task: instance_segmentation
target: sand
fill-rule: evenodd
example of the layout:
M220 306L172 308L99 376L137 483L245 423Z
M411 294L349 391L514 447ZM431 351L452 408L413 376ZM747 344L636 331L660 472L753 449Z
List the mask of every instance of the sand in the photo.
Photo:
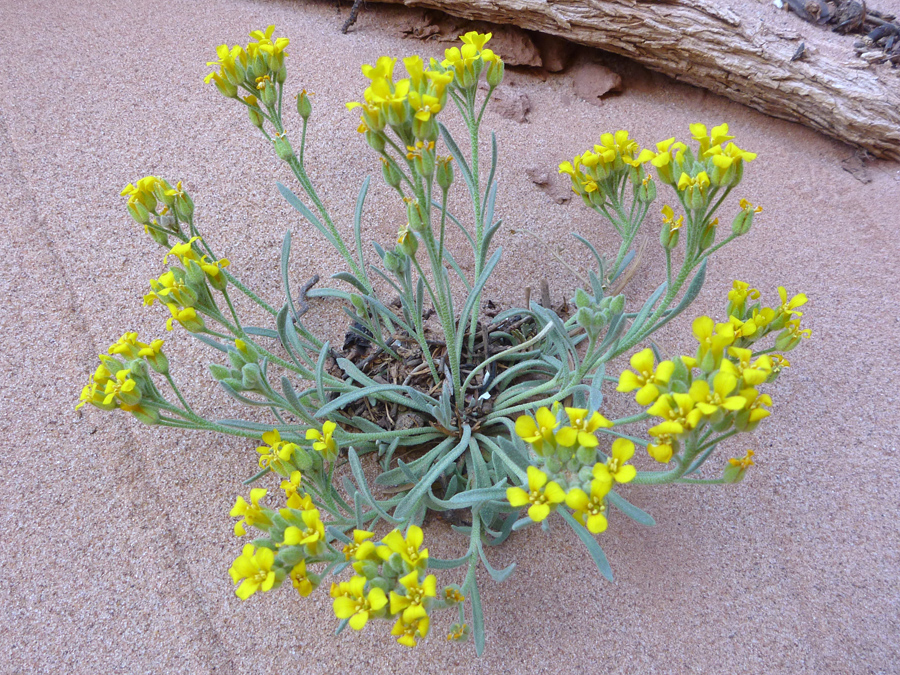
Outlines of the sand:
M800 126L781 121L614 59L626 90L595 107L573 96L571 73L542 78L518 71L509 78L533 103L528 123L520 124L488 111L485 124L499 133L502 169L498 211L506 224L496 240L506 252L488 293L501 304L521 302L525 287L547 279L556 298L572 292L577 280L548 254L558 246L579 266L589 260L568 233L576 230L610 251L616 240L582 205L553 203L525 174L530 167L549 171L597 141L600 133L625 127L646 146L675 134L687 141L689 122L730 123L740 145L758 153L738 194L765 206L751 233L717 255L695 307L660 338L671 354L690 349L689 318L704 312L723 319L724 296L734 278L750 282L773 302L778 284L810 296L804 320L814 335L790 356L792 366L773 389L774 413L756 435L723 448L723 457L754 447L758 462L744 483L729 488L682 486L627 491L627 496L658 519L651 530L617 518L601 538L617 582L604 582L576 538L558 523L550 534L531 529L490 553L494 565L519 564L512 578L499 586L481 574L488 644L484 656L443 639L451 617L440 617L431 636L413 651L395 644L382 624L337 636L327 590L302 600L289 588L240 602L226 571L240 550L228 512L257 459L252 441L144 427L126 415L72 409L100 353L126 330L164 339L176 375L200 413L223 418L240 412L218 392L205 367L215 356L181 330L165 333L165 309L141 307L148 279L163 272L162 251L127 217L119 190L148 173L182 181L195 200L200 228L237 273L274 302L282 302L277 262L284 231L293 229L293 282L338 271L338 259L283 200L273 184L290 178L237 108L203 80L218 43L245 43L248 31L274 23L290 40L289 89L317 92L308 156L311 175L340 223L348 222L362 176L374 173L368 237L388 241L401 217L378 176L380 166L356 134L356 118L342 104L359 98L366 83L358 68L383 54L439 56L446 45L401 39L396 28L407 9L371 7L347 36L338 31L347 14L328 2L177 1L165 3L46 0L0 4L0 167L5 259L0 275L6 306L0 317L3 532L0 548L0 671L7 673L530 672L896 673L898 626L898 415L892 372L896 349L900 164L875 161L864 184L841 167L854 150ZM656 245L630 288L634 299L645 297L661 279ZM335 304L317 303L309 321L337 338L345 327ZM433 554L450 557L466 543L442 524L428 535Z

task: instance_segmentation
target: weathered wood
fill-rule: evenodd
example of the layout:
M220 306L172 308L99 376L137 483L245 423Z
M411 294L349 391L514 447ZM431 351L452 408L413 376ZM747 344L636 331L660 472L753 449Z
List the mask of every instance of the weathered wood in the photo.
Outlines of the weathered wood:
M900 159L900 80L895 73L853 68L853 55L848 46L846 57L840 57L840 49L822 49L800 60L791 61L797 50L798 40L786 38L766 27L759 15L761 4L746 2L729 7L724 0L376 0L382 2L437 9L459 17L516 25L626 56L651 68L747 105L771 115L801 123L881 157ZM845 39L823 33L823 39Z

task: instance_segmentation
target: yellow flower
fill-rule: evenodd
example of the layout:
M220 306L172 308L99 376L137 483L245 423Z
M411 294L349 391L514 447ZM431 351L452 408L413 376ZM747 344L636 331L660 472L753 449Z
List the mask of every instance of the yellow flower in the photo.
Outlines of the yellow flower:
M235 592L238 597L245 600L259 590L266 592L273 587L275 580L275 573L272 569L274 561L274 552L266 547L255 550L254 544L245 544L242 553L234 562L229 572L234 584L243 581Z
M190 332L202 332L205 327L203 318L197 315L196 311L193 307L181 308L174 304L166 304L172 315L167 321L166 326L169 331L173 330L173 321L177 321L181 325Z
M293 587L298 590L299 594L303 597L308 597L311 593L313 589L312 583L307 576L306 562L305 559L293 567L289 575L292 581Z
M675 137L656 143L657 151L649 162L655 167L660 178L664 182L671 185L675 183L673 167L676 163L680 166L683 160L684 153L686 146L680 142L675 142ZM643 153L638 158L639 161L648 156Z
M728 460L730 465L739 467L743 469L746 469L755 464L754 463L751 457L755 454L753 450L748 449L744 457L739 459L737 458L732 458Z
M711 132L707 135L707 129L705 125L697 123L698 124L690 124L689 128L693 138L699 143L700 149L699 155L702 156L711 147L733 139L734 137L728 135L728 125L724 124L714 127Z
M695 407L694 401L689 394L674 393L660 397L654 405L647 410L649 414L661 417L669 421L676 422L685 430L693 429L700 421L703 415L702 411Z
M656 439L656 442L647 446L648 454L657 461L661 463L667 463L671 460L677 444L677 436L684 432L684 428L679 423L671 421L665 421L658 425L649 429L648 433Z
M392 590L390 594L390 613L395 615L401 613L403 622L409 624L428 615L425 605L428 598L436 597L436 579L435 575L429 575L420 583L418 578L419 570L414 570L398 580L405 589L405 595L400 595Z
M426 616L407 624L402 618L398 618L392 629L391 634L398 636L398 643L411 648L417 646L416 637L426 637L429 630L430 619Z
M427 122L431 117L442 109L439 98L426 94L421 95L414 91L409 92L409 102L411 107L415 112L415 118L423 122Z
M802 312L797 312L794 308L804 305L808 300L807 296L802 293L796 295L788 301L787 296L787 290L781 285L778 290L781 301L781 305L777 310L779 314L788 315L789 319L793 315L802 316Z
M723 323L715 324L711 318L702 316L695 319L692 325L693 333L699 344L696 359L703 369L709 371L718 366L720 362L725 348L731 345L735 341L734 327L729 323ZM709 362L703 362L707 354L711 355Z
M290 509L301 511L310 510L314 508L310 496L300 491L300 487L302 479L302 475L300 471L293 471L290 475L290 479L281 482L280 487L285 491L286 501L286 506Z
M743 314L747 298L754 299L760 298L760 293L758 289L750 288L748 283L737 280L734 280L732 289L727 294L729 304L728 309L729 314L736 313ZM744 208L745 200L741 200L741 208ZM762 207L759 207L760 212Z
M394 530L383 538L382 543L389 549L383 553L379 551L385 559L392 553L398 553L411 568L427 568L428 554L428 548L419 550L423 543L424 537L422 529L414 524L407 529L407 535L405 539L398 530Z
M333 611L338 619L349 619L349 625L355 630L362 630L368 621L371 613L379 611L387 605L388 601L384 591L379 588L372 588L366 595L365 590L366 578L361 576L354 576L350 581L340 584L340 596L335 598L333 605Z
M701 380L694 381L689 391L689 395L695 402L695 407L707 416L713 415L720 409L735 411L743 408L745 401L741 396L730 396L737 386L737 379L735 375L724 370L720 370L714 377L712 389L707 381Z
M353 541L350 542L343 547L343 552L347 561L354 557L359 550L362 544L367 540L373 537L374 533L357 529L354 529L353 534Z
M276 428L269 432L265 432L262 436L262 441L268 445L257 447L257 452L260 453L259 464L260 468L264 468L269 467L286 471L285 465L291 458L294 452L299 447L295 444L281 441L280 435Z
M321 432L315 429L309 429L306 433L306 440L316 440L312 448L322 454L325 459L329 460L333 460L337 457L338 451L338 445L332 436L336 428L336 423L331 421L325 421Z
M131 369L123 369L116 371L115 380L110 379L106 382L104 392L105 397L103 401L104 405L109 405L115 401L119 402L126 405L135 405L141 401L141 391L137 386L137 382L131 378Z
M552 449L555 444L554 431L557 425L556 417L547 407L540 407L535 414L535 418L525 415L518 417L515 423L516 434L532 446L538 455L543 455L544 443L548 443Z
M565 447L571 447L576 439L580 445L589 448L596 447L599 443L593 432L602 427L607 428L612 427L613 423L595 411L588 419L588 410L566 407L565 411L572 427L566 427L556 434L556 441ZM564 443L563 434L567 430L571 433L573 443Z
M491 39L493 33L482 34L475 31L470 31L458 38L465 44L472 45L479 53L484 49L484 45Z
M660 394L660 386L667 386L674 371L674 363L670 361L663 361L654 369L655 360L652 349L647 348L631 356L630 363L635 372L625 370L620 376L617 392L628 392L638 389L635 399L638 404L646 406L656 400Z
M316 509L302 511L301 517L306 527L302 530L298 527L294 526L290 526L285 529L283 544L289 546L306 546L310 554L315 555L319 550L325 539L325 531L323 522L321 520L319 511Z
M612 482L602 479L591 480L590 488L591 492L590 496L579 488L573 488L566 496L566 504L575 511L575 517L582 524L593 534L597 534L606 530L608 523L605 515L606 511L605 497L610 491Z
M611 450L611 456L605 464L597 463L594 467L592 472L594 479L602 484L607 484L611 487L613 479L619 483L626 483L632 481L637 473L636 468L625 463L634 455L635 448L634 443L626 439L620 438L614 441Z
M738 377L742 379L744 385L754 386L765 382L772 371L772 359L767 355L760 356L755 362L751 363L752 355L752 350L735 347L728 347L728 354L732 357L736 359L734 370ZM727 362L723 361L723 367Z
M377 79L385 79L392 82L393 76L393 72L397 59L386 56L378 57L375 67L367 64L362 66L362 74L373 81Z
M534 522L541 522L561 503L565 500L565 493L556 482L549 482L546 474L533 466L529 466L527 470L529 492L519 487L509 487L506 492L509 503L514 507L522 507L529 504L528 515Z
M244 525L258 527L261 529L267 529L272 525L272 521L259 505L259 501L267 494L267 489L255 488L251 490L251 504L247 503L242 496L238 496L234 506L230 512L230 516L235 517L241 517L241 520L236 523L234 527L234 532L235 536L243 536L247 533Z
M740 391L740 395L745 399L745 403L744 408L737 413L735 420L735 427L743 431L751 431L757 427L760 421L772 413L761 406L772 406L772 400L770 396L766 394L760 395L758 391L754 388L748 388Z

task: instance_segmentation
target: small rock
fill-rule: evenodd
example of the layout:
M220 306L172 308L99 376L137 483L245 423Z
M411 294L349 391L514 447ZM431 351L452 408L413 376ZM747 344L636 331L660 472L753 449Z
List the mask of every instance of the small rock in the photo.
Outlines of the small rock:
M495 91L491 101L492 108L502 117L513 120L519 123L527 123L527 116L531 109L531 103L527 94L507 86L501 86Z
M568 178L560 177L555 169L549 170L538 167L530 167L525 170L526 176L546 194L554 203L561 204L568 202L574 194L571 189L571 183Z
M566 69L571 62L575 49L575 45L568 41L558 37L546 34L536 33L532 38L534 43L538 48L544 69L549 72L560 72Z
M573 83L575 94L584 100L594 105L601 105L600 98L611 91L617 92L622 90L622 80L618 74L597 63L586 62L579 65L575 71Z
M865 162L858 154L854 154L841 162L841 167L855 178L864 184L868 184L873 180L870 174L869 169Z

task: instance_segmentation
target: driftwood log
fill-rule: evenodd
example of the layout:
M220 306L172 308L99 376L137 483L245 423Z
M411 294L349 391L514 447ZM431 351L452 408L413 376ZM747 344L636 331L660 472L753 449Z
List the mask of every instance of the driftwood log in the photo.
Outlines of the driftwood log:
M747 105L775 117L796 121L881 157L900 160L900 77L886 66L880 70L860 68L846 39L824 31L812 44L841 41L836 50L833 44L817 49L808 57L792 61L798 46L797 36L766 27L763 10L772 10L768 3L729 0L376 0L382 2L440 10L457 17L513 25L627 56L652 69ZM820 30L796 20L811 33Z

